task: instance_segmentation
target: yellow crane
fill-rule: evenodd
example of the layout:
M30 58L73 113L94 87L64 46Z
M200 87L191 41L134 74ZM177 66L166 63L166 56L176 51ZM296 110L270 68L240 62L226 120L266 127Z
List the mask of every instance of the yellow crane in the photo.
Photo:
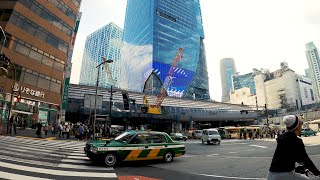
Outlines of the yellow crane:
M149 105L149 102L146 95L143 98L144 106L143 108L145 112L152 114L161 114L161 105L167 93L167 89L170 85L172 82L173 75L174 71L174 67L179 63L182 58L182 56L183 48L179 48L177 53L173 61L165 79L162 86L160 91L152 105Z

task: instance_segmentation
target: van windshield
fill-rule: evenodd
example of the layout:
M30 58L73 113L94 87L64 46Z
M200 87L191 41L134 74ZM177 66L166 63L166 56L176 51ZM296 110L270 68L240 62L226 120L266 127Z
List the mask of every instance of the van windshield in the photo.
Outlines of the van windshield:
M208 135L214 135L219 133L216 131L208 131Z

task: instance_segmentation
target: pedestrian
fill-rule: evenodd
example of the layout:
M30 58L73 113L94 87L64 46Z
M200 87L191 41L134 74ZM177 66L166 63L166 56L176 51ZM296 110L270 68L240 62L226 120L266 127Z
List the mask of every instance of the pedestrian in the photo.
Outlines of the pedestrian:
M66 125L65 128L65 132L67 137L65 138L70 139L70 129L68 125Z
M45 135L47 135L49 127L49 125L47 121L44 127Z
M62 122L61 122L58 127L59 133L59 137L63 136L63 127Z
M84 133L84 129L82 124L81 123L78 130L79 134L79 139L82 140L83 140Z
M40 137L41 133L42 126L41 122L38 122L37 125L36 136L37 134L38 138Z

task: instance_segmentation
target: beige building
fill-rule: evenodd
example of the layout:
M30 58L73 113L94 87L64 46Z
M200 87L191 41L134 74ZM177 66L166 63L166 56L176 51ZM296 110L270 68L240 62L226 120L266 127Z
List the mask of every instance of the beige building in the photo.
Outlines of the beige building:
M250 88L246 87L243 87L243 88L235 90L230 92L230 100L229 102L233 104L242 104L252 106L256 106L256 95L252 95L250 92Z
M292 70L287 67L285 67L272 73L258 74L255 78L256 90L257 100L259 105L267 104L269 109L300 109L302 106L315 103L314 93L310 79L304 76L298 75Z

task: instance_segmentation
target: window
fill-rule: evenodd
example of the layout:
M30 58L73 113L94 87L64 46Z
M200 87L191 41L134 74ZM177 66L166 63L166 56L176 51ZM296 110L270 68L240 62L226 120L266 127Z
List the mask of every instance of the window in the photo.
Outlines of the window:
M150 134L144 133L140 133L142 134L137 134L130 142L129 144L146 144L151 143L151 141L152 139Z
M57 70L62 71L64 70L64 64L61 63L56 61L54 64L54 68Z
M61 89L61 84L55 82L51 82L50 89L50 91L57 92L55 93L60 93Z
M39 78L37 87L49 90L50 85L50 81L44 78L40 77Z
M30 53L29 57L39 62L41 62L42 58L42 54L39 53L33 50L31 50Z
M47 56L43 56L43 58L42 63L48 66L53 67L54 61L48 57Z
M27 72L26 71L24 77L23 82L30 85L37 86L37 82L38 78L37 76Z
M152 142L150 143L167 143L167 141L164 135L160 134L154 134L150 135L152 136Z
M28 56L30 52L30 49L19 43L18 43L15 50L20 53L26 56Z

